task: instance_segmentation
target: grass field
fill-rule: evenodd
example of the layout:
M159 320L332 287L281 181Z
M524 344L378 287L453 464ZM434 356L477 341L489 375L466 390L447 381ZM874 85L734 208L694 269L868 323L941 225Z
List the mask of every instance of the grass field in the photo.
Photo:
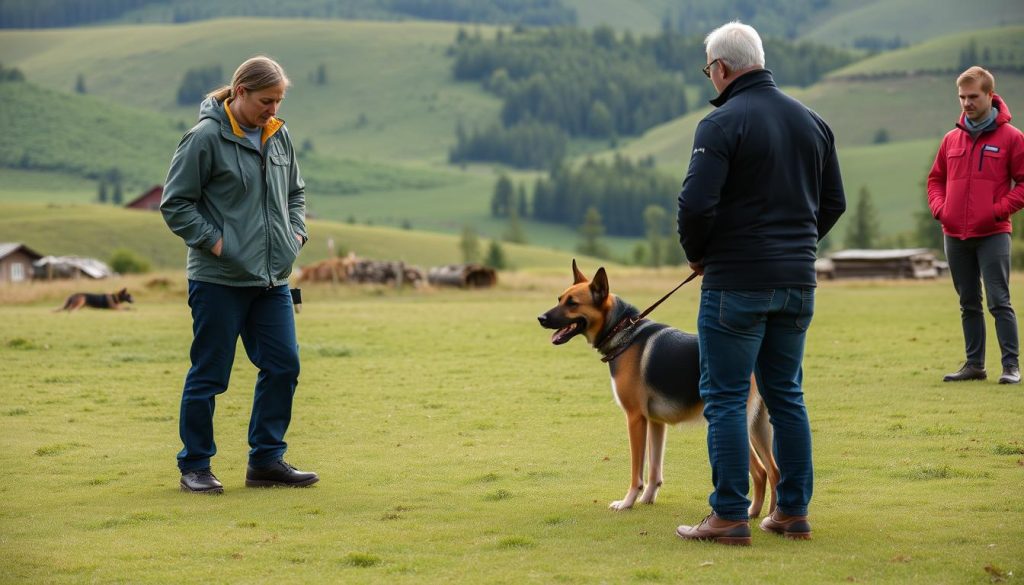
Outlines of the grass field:
M0 481L0 582L164 583L202 574L219 582L472 583L991 583L1024 571L1024 502L1017 492L1024 476L1024 435L1021 430L1022 389L988 382L950 386L938 380L960 360L960 330L951 283L828 283L821 287L807 348L805 386L815 443L814 541L790 542L756 531L751 549L681 542L672 533L677 524L699 520L706 512L710 479L702 424L670 431L664 487L657 505L617 514L606 509L628 484L628 455L624 419L610 396L606 369L581 341L555 348L534 320L569 282L568 265L563 270L505 275L495 291L394 291L306 288L304 311L297 318L303 366L289 438L291 463L318 471L323 480L311 489L255 491L244 488L245 442L254 372L240 357L230 390L218 400L216 471L227 487L223 497L194 497L177 491L177 410L191 330L180 274L168 290L147 290L140 279L103 283L108 289L126 284L136 293L134 311L51 314L74 283L0 288L0 355L6 390L0 394L0 460L7 472ZM611 272L612 286L636 305L648 304L677 281L675 272ZM693 331L698 292L686 287L655 313L656 318ZM989 367L997 367L996 349L989 343Z

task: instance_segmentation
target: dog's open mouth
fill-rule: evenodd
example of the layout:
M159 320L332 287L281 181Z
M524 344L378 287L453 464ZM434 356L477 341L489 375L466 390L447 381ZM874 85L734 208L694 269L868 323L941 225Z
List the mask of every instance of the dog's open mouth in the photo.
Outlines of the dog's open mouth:
M558 330L552 335L551 342L552 344L557 345L564 344L576 335L582 332L582 321L575 321L567 326Z

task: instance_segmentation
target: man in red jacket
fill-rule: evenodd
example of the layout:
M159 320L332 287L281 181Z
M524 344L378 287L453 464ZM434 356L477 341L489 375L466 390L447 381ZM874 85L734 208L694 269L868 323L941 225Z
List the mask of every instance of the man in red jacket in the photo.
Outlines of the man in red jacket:
M1024 134L1010 124L1011 114L1007 105L994 91L995 82L991 73L975 65L962 73L956 81L963 113L955 128L944 136L928 179L928 200L931 213L943 226L946 253L955 289L959 296L967 360L960 370L944 377L944 381L985 380L987 376L985 369L985 328L981 285L983 281L989 310L995 320L995 327L1002 354L1000 384L1020 383L1018 331L1009 291L1011 215L1024 207Z

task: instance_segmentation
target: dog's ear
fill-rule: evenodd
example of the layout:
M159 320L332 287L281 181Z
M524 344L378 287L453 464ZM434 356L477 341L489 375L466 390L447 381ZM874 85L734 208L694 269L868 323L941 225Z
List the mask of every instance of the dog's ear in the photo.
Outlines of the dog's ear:
M607 275L604 267L600 267L589 285L596 303L599 304L609 295L609 285Z
M127 293L127 289L126 288L122 288L120 292L119 290L119 293L123 294Z
M582 272L578 269L577 264L574 258L572 261L572 267L574 279L574 284L578 284L588 282L588 280Z

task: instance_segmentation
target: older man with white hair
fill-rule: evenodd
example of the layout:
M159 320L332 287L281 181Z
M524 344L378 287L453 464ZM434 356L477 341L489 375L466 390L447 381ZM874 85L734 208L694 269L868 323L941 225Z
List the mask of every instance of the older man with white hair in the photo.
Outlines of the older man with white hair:
M708 500L713 511L696 526L678 526L677 535L684 539L743 545L751 544L749 517L749 469L746 405L752 373L767 406L774 431L775 453L780 472L777 509L760 523L763 530L799 540L811 537L807 513L813 486L810 428L802 390L802 364L806 334L813 315L816 278L814 267L817 245L845 210L846 204L832 131L819 116L778 89L766 65L761 39L752 27L733 21L711 32L705 40L707 63L703 70L720 95L710 102L717 108L706 116L696 129L690 164L679 198L678 222L680 241L691 267L703 275L698 327L701 367L700 389L708 422L708 446L714 490Z

